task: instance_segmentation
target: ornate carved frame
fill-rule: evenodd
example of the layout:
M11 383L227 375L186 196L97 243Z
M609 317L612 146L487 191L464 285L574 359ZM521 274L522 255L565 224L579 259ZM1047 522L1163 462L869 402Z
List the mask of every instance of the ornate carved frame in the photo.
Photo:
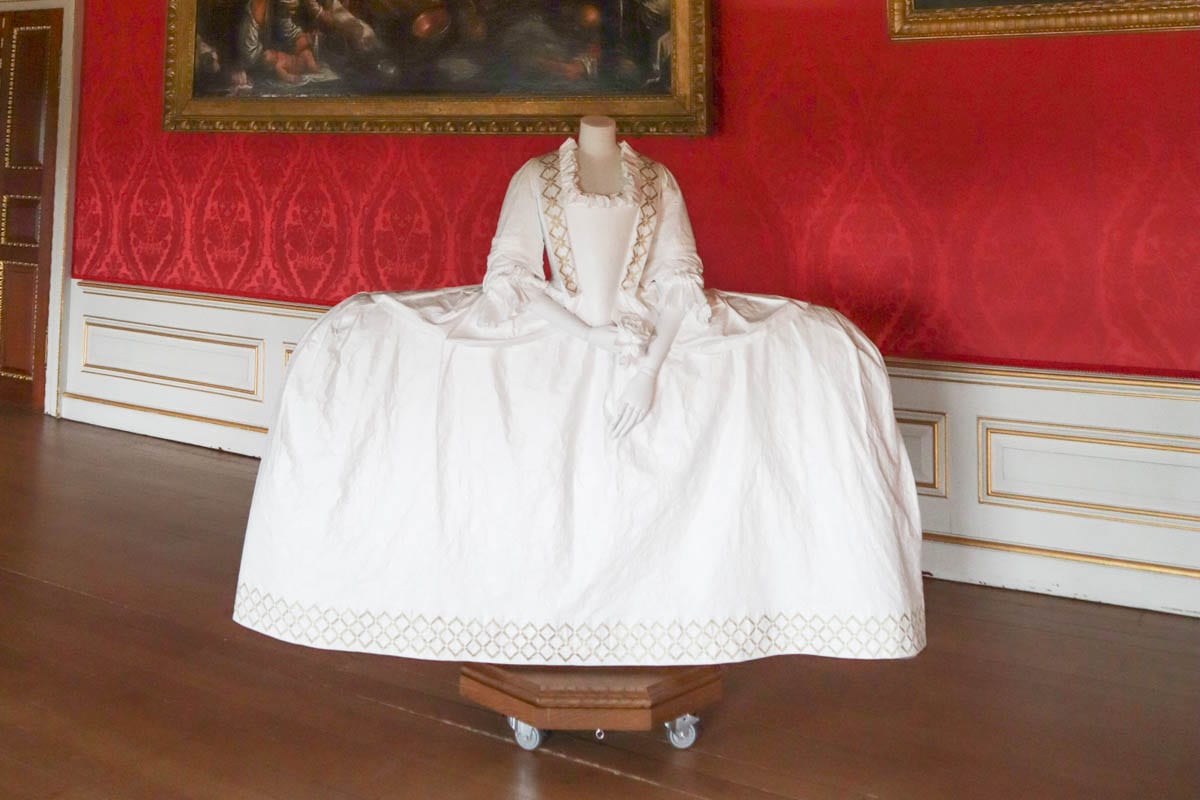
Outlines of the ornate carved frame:
M622 134L707 134L710 127L710 19L708 0L671 0L674 53L670 94L584 96L562 97L510 96L496 97L438 96L406 97L350 96L334 98L193 97L197 0L168 0L168 10L164 88L164 129L176 131L353 132L515 134L526 133L566 133L572 131L583 114L602 114L614 117Z
M887 0L889 29L893 39L957 38L1099 32L1169 30L1200 27L1200 0L1069 0L1031 4L973 5L965 0L959 7L934 10L916 8L914 0Z

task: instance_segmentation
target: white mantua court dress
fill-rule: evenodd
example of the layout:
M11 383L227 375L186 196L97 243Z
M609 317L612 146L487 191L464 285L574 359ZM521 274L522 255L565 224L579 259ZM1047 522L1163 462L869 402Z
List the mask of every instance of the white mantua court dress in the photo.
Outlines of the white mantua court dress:
M575 143L570 139L556 151L526 163L510 182L482 286L352 296L319 319L297 347L254 492L233 619L276 638L316 647L434 659L559 665L657 665L732 662L783 653L875 659L912 656L925 645L918 511L913 476L895 423L885 367L873 343L836 311L785 298L705 290L681 191L667 169L623 145L624 189L614 196L585 195L578 186ZM661 371L652 413L623 439L611 439L606 416L633 374L632 357L644 351L658 309L668 302L688 306L686 320ZM624 354L610 353L559 331L522 308L532 290L544 291L594 325L598 307L623 331ZM586 238L589 215L623 211L630 233L623 247L571 247ZM615 305L589 295L587 278L607 271L621 274ZM542 275L543 244L553 277Z

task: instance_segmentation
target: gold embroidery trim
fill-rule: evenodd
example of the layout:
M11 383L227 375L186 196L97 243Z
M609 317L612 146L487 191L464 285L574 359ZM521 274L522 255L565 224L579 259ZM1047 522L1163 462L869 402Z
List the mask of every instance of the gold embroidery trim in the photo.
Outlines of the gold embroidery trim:
M778 614L719 619L570 625L491 619L431 616L307 605L242 584L238 588L233 617L239 624L284 640L319 647L448 660L478 660L556 664L609 663L717 663L776 655L801 653L839 657L880 658L906 657L917 654L926 644L924 609L916 608L907 613L884 616Z
M576 271L564 211L559 201L559 197L562 191L559 182L560 168L558 151L540 157L542 188L541 195L543 199L547 234L550 240L551 251L559 265L559 271L566 291L573 296L577 291Z
M640 183L640 195L642 199L639 206L635 240L631 248L629 260L621 284L622 290L631 291L639 287L641 277L648 255L651 241L655 232L658 220L659 176L655 163L642 155L639 160L637 177Z

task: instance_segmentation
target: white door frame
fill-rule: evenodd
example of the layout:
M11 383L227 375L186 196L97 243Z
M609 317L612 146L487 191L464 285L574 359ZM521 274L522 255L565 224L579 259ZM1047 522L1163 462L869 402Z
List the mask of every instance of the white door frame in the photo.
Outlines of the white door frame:
M62 8L63 18L58 119L54 184L53 224L51 234L51 256L46 358L45 413L59 416L64 333L66 314L67 287L70 277L73 241L74 195L83 21L84 0L0 0L0 12L7 12Z

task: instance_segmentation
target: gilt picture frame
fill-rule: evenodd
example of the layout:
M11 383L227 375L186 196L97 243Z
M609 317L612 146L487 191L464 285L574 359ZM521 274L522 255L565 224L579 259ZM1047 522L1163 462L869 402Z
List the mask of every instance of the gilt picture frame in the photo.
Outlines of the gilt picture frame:
M622 134L706 134L710 128L710 19L708 0L168 0L163 127L170 131L359 132L508 134L571 132L584 114L614 116Z
M887 0L888 23L891 39L959 38L1175 30L1200 27L1200 0L1044 0L1028 3L1013 3L1002 0Z

